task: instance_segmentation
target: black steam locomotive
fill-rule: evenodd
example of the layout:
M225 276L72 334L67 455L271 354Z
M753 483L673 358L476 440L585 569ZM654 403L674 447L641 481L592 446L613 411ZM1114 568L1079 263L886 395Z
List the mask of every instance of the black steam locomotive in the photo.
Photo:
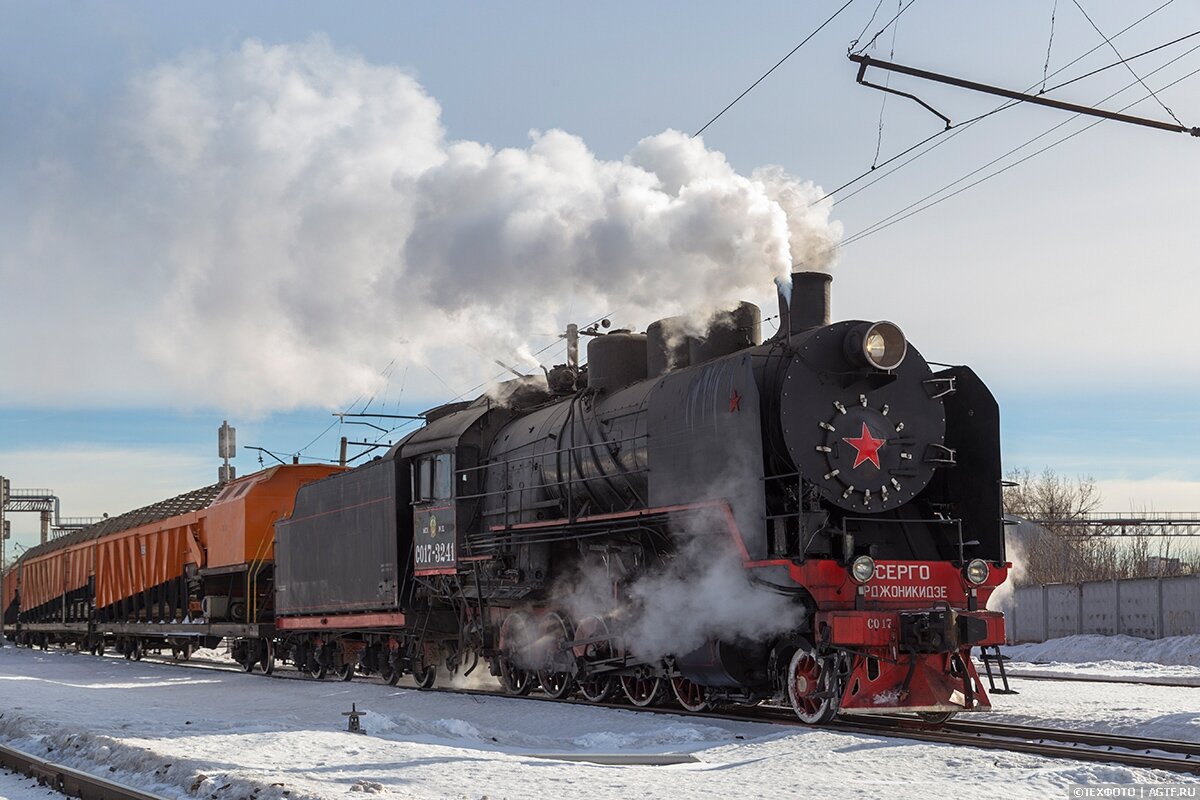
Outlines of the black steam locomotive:
M577 691L597 702L622 692L634 705L650 705L672 695L686 707L784 697L806 721L825 721L836 713L917 712L933 718L991 707L969 651L1003 642L1003 618L985 609L987 598L1005 578L997 404L969 367L932 368L892 322L829 321L829 275L797 272L780 294L780 330L762 342L760 310L745 302L696 332L682 319L658 320L643 333L591 331L585 367L558 365L541 381L517 380L473 401L447 404L424 414L425 424L373 463L300 487L292 516L276 523L273 633L239 639L234 652L249 669L282 653L315 675L377 673L393 683L406 672L428 687L441 671L470 672L484 665L514 694L540 689L559 698ZM644 623L666 594L644 588L713 592L669 626L688 635L656 648ZM734 566L719 583L708 579L716 563Z

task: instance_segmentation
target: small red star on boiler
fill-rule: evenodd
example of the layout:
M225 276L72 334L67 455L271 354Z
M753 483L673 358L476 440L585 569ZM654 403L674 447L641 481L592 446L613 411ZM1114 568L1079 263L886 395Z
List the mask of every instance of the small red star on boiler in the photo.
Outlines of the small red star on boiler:
M737 390L733 388L729 401L729 410L731 413L736 412L740 409L740 405L741 397Z
M876 468L882 468L878 453L879 449L885 444L886 440L882 438L876 438L872 436L865 421L862 425L861 434L858 438L844 437L842 440L856 449L856 457L852 468L856 468L866 461L872 462Z

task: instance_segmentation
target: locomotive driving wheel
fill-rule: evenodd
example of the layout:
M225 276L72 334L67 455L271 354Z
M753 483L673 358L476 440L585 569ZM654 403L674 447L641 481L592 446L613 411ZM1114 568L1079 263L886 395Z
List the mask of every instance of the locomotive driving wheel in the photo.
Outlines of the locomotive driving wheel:
M581 619L575 630L575 640L588 643L575 645L572 650L577 660L583 662L583 669L578 680L578 687L583 697L592 703L600 703L608 700L617 692L618 682L614 676L589 674L589 665L613 659L613 648L607 624L602 616L588 616Z
M508 614L501 627L499 636L500 652L498 658L499 676L506 692L513 695L527 695L537 683L536 672L521 665L528 661L528 651L535 638L536 632L528 615L521 612Z
M837 680L835 671L817 653L816 649L804 642L792 657L785 678L789 700L799 719L807 724L822 724L831 721L836 714L838 706Z
M648 707L656 705L665 698L667 691L667 682L664 678L650 675L626 675L621 677L621 684L625 695L629 702L638 707Z
M617 687L617 680L611 676L598 676L585 678L578 681L578 688L583 697L590 702L599 703L607 701L615 694Z
M671 679L671 684L674 695L679 704L688 711L699 712L708 710L711 706L707 691L704 686L694 683L686 678L680 676Z
M556 612L550 612L543 617L538 629L539 662L549 668L538 670L537 675L543 691L553 699L562 699L570 695L576 687L575 678L574 659L565 645L572 640L572 633L565 619Z

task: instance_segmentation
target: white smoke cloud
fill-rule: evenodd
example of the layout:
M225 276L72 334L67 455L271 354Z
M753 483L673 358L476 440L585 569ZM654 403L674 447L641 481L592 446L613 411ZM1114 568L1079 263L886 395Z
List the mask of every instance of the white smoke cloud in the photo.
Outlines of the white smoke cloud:
M1024 580L1027 559L1025 541L1022 537L1008 534L1008 526L1005 530L1006 557L1012 565L1005 580L990 596L986 604L987 609L993 611L1000 611L1006 614L1010 614L1014 612L1015 587Z
M753 583L737 551L725 534L684 529L674 531L675 551L655 568L627 576L628 565L615 561L587 561L553 587L550 593L554 606L563 609L574 622L598 616L632 656L651 662L669 655L687 654L710 640L757 643L799 630L804 620L804 607L792 599ZM537 652L536 640L531 639L527 649ZM620 591L614 593L614 582L623 585Z
M739 556L727 539L720 537L688 537L685 533L679 551L662 570L647 575L632 583L629 594L637 603L637 612L625 632L625 643L631 653L640 658L653 659L669 654L686 654L710 640L757 642L798 629L804 618L803 607L790 599L752 584Z
M319 39L273 46L250 40L231 52L190 52L136 77L92 165L55 166L62 174L34 198L27 252L51 269L66 259L73 271L106 276L86 286L108 313L91 321L110 348L119 341L173 397L241 413L340 403L382 387L379 371L389 360L432 365L459 391L494 373L491 356L513 364L530 331L559 330L566 307L615 310L643 325L658 315L729 303L763 289L798 262L815 269L830 265L841 233L818 189L771 167L742 176L702 141L671 130L643 139L621 160L598 159L580 138L559 130L531 133L527 148L502 148L446 138L438 105L412 76L395 67L371 65ZM95 225L72 215L81 197L96 201ZM471 341L487 358L462 345Z

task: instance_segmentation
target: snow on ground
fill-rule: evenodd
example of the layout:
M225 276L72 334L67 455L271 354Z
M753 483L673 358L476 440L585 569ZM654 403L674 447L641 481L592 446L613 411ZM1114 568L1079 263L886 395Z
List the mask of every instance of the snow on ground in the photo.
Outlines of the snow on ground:
M0 647L0 739L43 756L178 798L309 799L369 795L389 798L670 797L872 797L924 798L975 791L983 780L1000 780L1009 796L1042 798L1075 783L1179 782L1179 775L787 726L736 722L394 688L366 680L349 683L287 679L53 651L46 652ZM698 762L668 766L610 766L534 758L538 753L691 753ZM1165 696L1138 694L1127 704L1144 710L1118 719L1137 728L1177 707ZM1062 717L1103 709L1102 697L1127 690L1081 684L1078 693L1093 692L1094 702L1060 702L1051 712ZM1052 694L1023 685L1022 694L1002 701L1016 708L1049 702ZM362 711L367 735L348 734L344 715L354 701Z
M49 791L45 786L40 786L36 780L10 771L4 768L0 768L0 800L45 800L49 797L53 797L56 793Z
M1114 679L1152 680L1183 685L1200 686L1200 635L1171 637L1155 641L1128 636L1077 635L1038 643L1006 646L1002 651L1014 661L1007 666L1012 671L1030 674L1075 676Z

